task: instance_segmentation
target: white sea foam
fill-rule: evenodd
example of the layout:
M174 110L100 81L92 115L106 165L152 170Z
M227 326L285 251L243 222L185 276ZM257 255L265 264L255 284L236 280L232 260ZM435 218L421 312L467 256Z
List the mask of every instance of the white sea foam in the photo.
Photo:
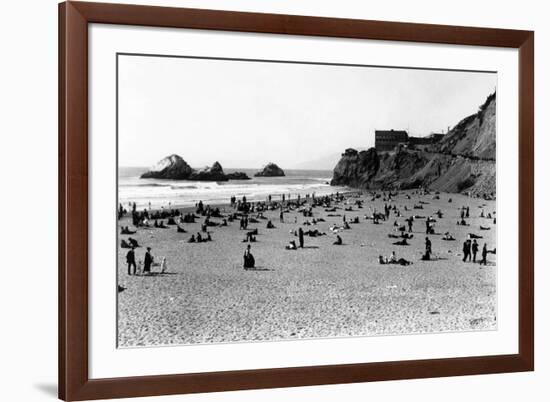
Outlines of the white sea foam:
M118 194L119 202L125 205L135 202L138 208L148 207L150 202L151 208L158 208L162 206L193 206L200 200L207 204L215 204L228 203L232 195L238 198L246 197L249 201L264 201L270 194L275 200L280 199L282 195L296 197L298 194L302 196L309 194L323 195L346 190L345 188L330 186L331 172L321 171L287 171L287 177L263 177L245 181L241 180L221 182L181 181L149 179L139 179L140 172L135 169L119 169ZM246 171L252 177L253 171Z

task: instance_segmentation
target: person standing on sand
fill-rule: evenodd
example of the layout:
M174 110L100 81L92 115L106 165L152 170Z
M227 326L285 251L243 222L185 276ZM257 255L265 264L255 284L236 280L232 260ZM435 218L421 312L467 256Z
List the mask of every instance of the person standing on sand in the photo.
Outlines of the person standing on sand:
M126 256L126 259L128 267L128 275L132 275L132 271L131 268L133 265L133 275L137 274L136 273L136 270L135 253L133 245L132 247L128 252Z
M487 250L487 245L485 242L482 251L482 260L480 261L480 265L483 264L483 265L487 265L487 259L486 259L488 251Z
M465 240L463 244L463 262L466 262L466 260L468 257L469 249L468 244L468 240Z
M469 239L467 239L464 244L463 248L464 256L463 261L465 262L468 261L466 260L471 261L471 240Z
M298 232L299 240L299 247L302 248L304 247L304 233L301 227L300 227Z
M473 241L472 248L473 261L475 264L476 260L476 256L478 251L478 244L476 240L474 239Z
M427 236L425 239L425 251L427 256L429 257L432 253L432 245L430 240Z
M412 216L407 219L408 227L409 234L411 232L412 232L413 225L413 221L414 219Z
M151 267L154 259L151 253L151 248L147 246L147 250L145 254L144 263L144 267L143 272L146 273L150 273L151 271Z

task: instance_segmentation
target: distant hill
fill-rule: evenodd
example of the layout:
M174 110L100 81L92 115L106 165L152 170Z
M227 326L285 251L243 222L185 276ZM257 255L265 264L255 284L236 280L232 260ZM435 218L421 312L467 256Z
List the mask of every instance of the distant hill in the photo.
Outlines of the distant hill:
M484 197L494 197L496 193L496 92L488 97L477 113L464 118L438 143L423 150L412 150L400 147L392 152L377 152L375 148L359 152L354 149L348 149L342 155L333 172L332 185L345 185L358 188L373 189L402 189L423 187L448 192L465 192Z

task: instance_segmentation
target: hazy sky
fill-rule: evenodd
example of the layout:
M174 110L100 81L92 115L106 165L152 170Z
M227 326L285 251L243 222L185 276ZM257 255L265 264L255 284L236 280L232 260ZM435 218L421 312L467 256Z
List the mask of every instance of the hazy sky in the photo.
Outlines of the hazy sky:
M422 136L447 129L474 112L497 87L496 73L484 73L278 63L134 56L119 56L119 166L150 166L169 154L177 153L195 168L210 164L217 160L225 167L260 167L271 160L285 169L343 151L348 147L367 148L374 145L374 129L408 129L410 134Z

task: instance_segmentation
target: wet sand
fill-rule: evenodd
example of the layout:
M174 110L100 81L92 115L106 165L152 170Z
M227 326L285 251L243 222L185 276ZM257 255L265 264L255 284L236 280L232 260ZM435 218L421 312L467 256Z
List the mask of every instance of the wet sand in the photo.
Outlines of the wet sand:
M167 257L168 273L158 274L160 267L154 267L151 275L128 276L125 258L128 249L118 248L118 282L125 290L118 293L118 339L120 347L159 345L278 340L321 337L359 336L496 329L496 254L488 254L488 266L462 261L462 244L469 233L480 234L478 260L484 243L491 249L496 248L496 227L492 219L480 218L481 205L486 213L496 211L496 202L470 198L456 194L441 194L439 200L433 199L435 193L422 196L403 191L389 203L398 207L404 216L397 218L392 211L389 219L377 225L363 217L372 213L372 207L383 213L384 201L380 198L372 202L369 194L362 196L363 208L344 211L344 207L354 204L356 197L340 203L336 212L327 212L321 207L313 207L313 217L327 220L311 226L301 225L307 218L295 211L285 214L285 223L279 223L279 210L263 212L277 228L266 229L266 219L249 226L248 230L258 228L257 242L250 243L256 262L256 270L243 270L243 253L248 243L241 243L246 231L239 229L239 221L229 222L227 227L209 227L213 241L201 243L186 243L190 236L199 232L204 216L195 223L183 225L187 233L178 233L174 225L167 229L139 228L135 235L119 235L119 239L135 238L142 247L136 249L136 260L142 260L147 245L157 261ZM399 234L393 224L396 219L402 226L410 215L434 216L436 234L429 235L436 261L420 261L424 251L425 219L415 220L410 246L392 245L397 239L388 238L389 233ZM319 237L305 236L305 249L284 250L289 241L299 239L291 233L300 226L306 231L316 229L328 235ZM334 225L342 226L342 216L329 218L329 214L345 214L348 221L359 215L360 222L339 233L345 243L340 246L332 245L337 236L328 229ZM378 255L389 256L392 252L414 263L408 266L378 264ZM457 226L461 206L470 206L469 226ZM443 234L448 231L455 237L456 241L442 241ZM119 221L119 226L131 225L131 219L126 217ZM421 200L426 203L422 209L412 209ZM439 208L444 214L441 220L434 214ZM481 224L491 230L480 230ZM226 204L226 212L234 210Z

